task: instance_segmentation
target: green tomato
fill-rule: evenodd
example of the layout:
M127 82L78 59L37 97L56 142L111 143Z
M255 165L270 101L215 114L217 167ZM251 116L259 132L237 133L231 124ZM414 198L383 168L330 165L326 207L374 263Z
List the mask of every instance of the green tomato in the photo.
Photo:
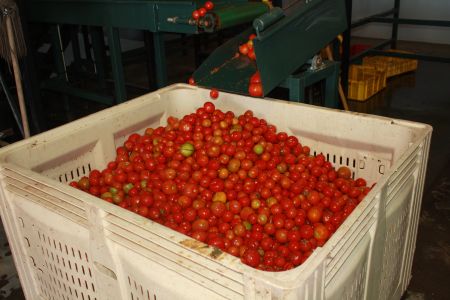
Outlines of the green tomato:
M264 151L264 147L260 144L256 144L253 148L254 153L258 154L256 155L261 155Z
M113 195L112 199L115 204L118 204L123 201L122 197L116 194L114 195Z
M102 194L101 193L101 197L102 199L111 198L113 197L113 194L110 192L106 192Z
M187 142L180 146L180 151L183 156L187 157L191 156L194 152L195 149L194 148L193 144Z
M141 180L140 185L142 189L145 189L147 186L147 180Z
M131 183L126 183L128 184L124 184L123 187L124 192L127 193L135 186Z
M246 229L247 230L251 230L252 228L252 224L250 222L246 221L244 221L243 224Z

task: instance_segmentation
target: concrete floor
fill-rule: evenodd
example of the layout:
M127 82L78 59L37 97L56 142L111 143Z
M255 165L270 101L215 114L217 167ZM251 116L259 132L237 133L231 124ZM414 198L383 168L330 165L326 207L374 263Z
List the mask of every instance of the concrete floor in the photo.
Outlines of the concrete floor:
M420 62L418 70L414 73L405 74L389 80L387 88L367 101L361 102L349 101L351 110L361 112L398 118L431 124L434 128L432 140L421 214L411 282L404 299L450 299L450 289L450 209L450 70L450 64L430 62ZM80 101L73 103L71 116L61 115L62 107L54 104L52 109L47 110L49 120L55 125L77 118L82 115L104 108L100 105L93 105ZM169 59L169 73L172 83L181 78L186 78L193 69L193 65L178 64L179 58ZM147 79L135 75L146 71L144 67L137 65L130 65L127 69L127 76L131 81L135 78L134 85L145 87ZM430 49L435 52L436 47L429 45L406 43L404 49ZM5 299L12 300L24 299L20 291L16 291ZM450 50L444 46L439 49L445 56L450 56Z

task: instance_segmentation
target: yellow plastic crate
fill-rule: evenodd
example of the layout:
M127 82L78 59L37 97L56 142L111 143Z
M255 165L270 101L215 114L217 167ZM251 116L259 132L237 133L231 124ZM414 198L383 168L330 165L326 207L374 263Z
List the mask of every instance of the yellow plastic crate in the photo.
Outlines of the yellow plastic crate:
M356 65L351 65L349 69L349 77L348 98L353 100L364 101L366 100L381 90L386 87L386 70L376 68L372 66Z
M391 77L416 70L418 66L418 61L413 59L401 58L396 57L378 56L363 57L363 65L368 66L372 66L380 70L386 70L387 78ZM395 50L388 50L388 52L409 53L411 52Z

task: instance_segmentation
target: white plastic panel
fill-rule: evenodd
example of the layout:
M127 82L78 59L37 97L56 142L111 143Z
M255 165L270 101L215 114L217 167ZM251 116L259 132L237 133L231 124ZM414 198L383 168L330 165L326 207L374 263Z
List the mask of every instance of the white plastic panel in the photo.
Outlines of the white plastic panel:
M16 195L13 206L21 234L18 238L22 239L24 255L31 267L36 280L35 282L38 293L46 299L76 299L93 300L98 298L93 277L92 265L87 250L89 231L85 228L77 224L26 199ZM61 223L63 226L54 226Z

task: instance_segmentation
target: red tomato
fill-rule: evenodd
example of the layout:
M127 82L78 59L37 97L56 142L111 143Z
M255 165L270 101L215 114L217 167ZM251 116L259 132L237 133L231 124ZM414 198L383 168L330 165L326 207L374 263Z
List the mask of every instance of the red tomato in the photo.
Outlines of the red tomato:
M209 227L209 224L207 220L203 219L197 219L192 225L192 229L195 231L207 231Z
M328 239L330 235L330 233L327 227L321 223L317 223L315 226L314 231L314 238L318 240L319 241L324 241Z
M192 13L192 17L194 20L198 20L200 17L200 12L198 10L194 10Z
M261 259L260 255L258 251L253 249L248 249L246 250L245 250L241 258L244 263L252 267L257 267L260 263Z
M139 206L138 214L139 214L144 217L147 217L149 211L147 206Z
M366 180L362 178L357 178L359 179L356 179L355 183L357 187L365 187L367 184Z
M263 96L263 92L262 85L259 83L251 83L249 86L248 93L249 91L250 96L257 97L261 97Z
M219 91L216 89L211 89L210 93L210 97L213 99L217 99L219 95Z
M205 102L203 106L203 107L205 111L205 112L210 114L214 112L215 110L215 105L211 102ZM216 91L218 94L218 91L214 89L212 89L211 92Z
M348 167L344 166L342 166L338 169L337 174L339 178L350 179L351 177L351 171Z
M90 182L88 177L84 176L78 181L78 187L83 190L86 191L88 190L90 186Z
M308 210L307 215L308 218L311 223L315 223L319 222L322 218L322 208L321 208L317 206L313 206Z
M250 78L250 83L261 83L261 80L259 71L256 71Z
M249 48L248 54L247 54L250 59L252 60L256 60L256 55L253 49L254 48L250 49Z
M247 43L245 43L239 46L239 53L243 55L247 56L250 50Z
M209 11L213 9L214 7L214 5L212 1L206 1L204 5L205 8L207 8L205 9Z
M222 216L225 212L227 210L226 205L222 202L213 202L211 205L211 212L214 216L218 217L222 217Z
M288 232L286 229L278 229L277 231L276 229L275 236L276 240L280 243L286 243L288 240L288 236L287 238Z
M175 194L179 191L178 190L177 186L175 182L171 180L168 180L163 183L162 188L163 193L167 195Z
M307 224L300 226L300 234L302 238L307 239L311 239L309 238L313 237L314 231L313 227L310 225L305 225Z
M206 8L203 7L198 10L200 17L206 16L205 15L207 11Z

